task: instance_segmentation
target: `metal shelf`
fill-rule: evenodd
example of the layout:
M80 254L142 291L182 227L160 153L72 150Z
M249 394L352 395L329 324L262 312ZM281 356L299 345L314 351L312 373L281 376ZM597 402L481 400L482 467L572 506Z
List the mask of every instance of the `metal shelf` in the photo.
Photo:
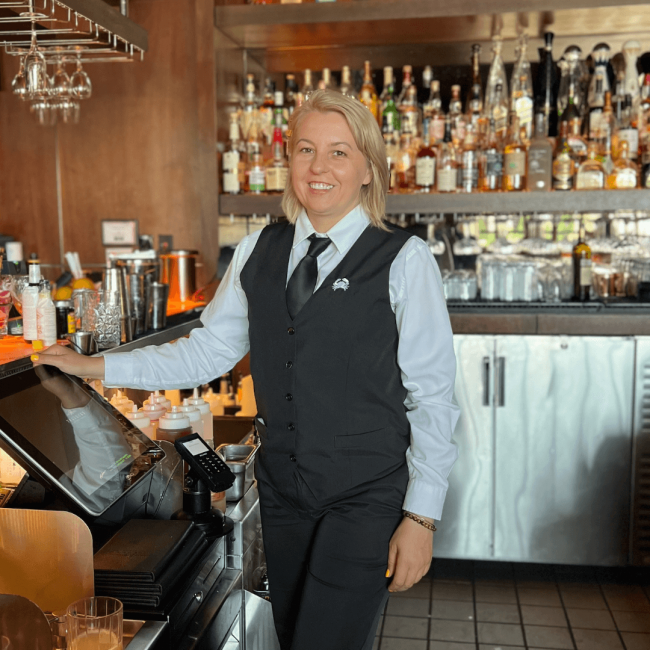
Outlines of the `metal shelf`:
M386 205L387 214L414 213L426 214L445 213L449 214L512 213L574 213L650 210L650 190L641 189L622 191L604 190L560 192L531 192L456 194L388 194ZM219 196L220 215L259 215L284 216L280 206L282 197L278 195L224 195Z

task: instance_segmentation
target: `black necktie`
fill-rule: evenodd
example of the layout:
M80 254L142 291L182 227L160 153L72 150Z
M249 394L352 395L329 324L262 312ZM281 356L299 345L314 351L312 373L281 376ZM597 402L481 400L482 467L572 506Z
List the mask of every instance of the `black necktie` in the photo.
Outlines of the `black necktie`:
M314 233L309 237L310 243L309 250L304 258L299 262L291 276L286 289L286 298L288 310L292 319L294 319L312 294L316 285L318 274L317 257L328 247L331 242L330 238L317 237Z

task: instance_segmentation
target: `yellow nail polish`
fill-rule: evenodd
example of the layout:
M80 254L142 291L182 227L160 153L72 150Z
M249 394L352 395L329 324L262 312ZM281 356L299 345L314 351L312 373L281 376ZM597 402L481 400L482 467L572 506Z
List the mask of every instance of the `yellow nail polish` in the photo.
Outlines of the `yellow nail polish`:
M385 576L387 578L389 578L391 575L390 569L387 569Z
M31 360L34 361L38 360L39 359L39 355L35 354L32 354L30 357Z

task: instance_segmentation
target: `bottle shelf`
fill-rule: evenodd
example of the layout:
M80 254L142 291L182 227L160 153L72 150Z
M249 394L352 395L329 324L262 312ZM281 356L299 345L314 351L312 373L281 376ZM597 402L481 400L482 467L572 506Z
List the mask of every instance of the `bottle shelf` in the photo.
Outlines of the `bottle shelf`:
M440 213L453 214L461 214L570 213L611 212L619 210L628 211L650 211L650 190L644 189L622 191L608 190L553 192L528 192L456 194L388 194L386 205L388 214L436 214ZM220 215L262 215L282 216L280 195L224 195L219 196Z

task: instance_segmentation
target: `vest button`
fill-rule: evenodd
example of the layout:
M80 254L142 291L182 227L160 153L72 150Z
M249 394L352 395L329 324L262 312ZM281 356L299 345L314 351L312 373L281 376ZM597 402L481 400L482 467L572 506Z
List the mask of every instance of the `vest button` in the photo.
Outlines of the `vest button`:
M291 369L293 365L293 362L291 361L287 361L285 365L285 366L287 369Z
M292 394L288 393L285 395L285 399L288 401L292 401L293 397Z
M288 423L287 428L288 431L294 431L295 429L295 425L292 423Z
M297 460L296 456L292 454L291 456L290 454L290 458L289 456L291 462L297 462Z
M289 335L294 335L295 333L295 329L293 327L289 327L288 330L287 329Z

